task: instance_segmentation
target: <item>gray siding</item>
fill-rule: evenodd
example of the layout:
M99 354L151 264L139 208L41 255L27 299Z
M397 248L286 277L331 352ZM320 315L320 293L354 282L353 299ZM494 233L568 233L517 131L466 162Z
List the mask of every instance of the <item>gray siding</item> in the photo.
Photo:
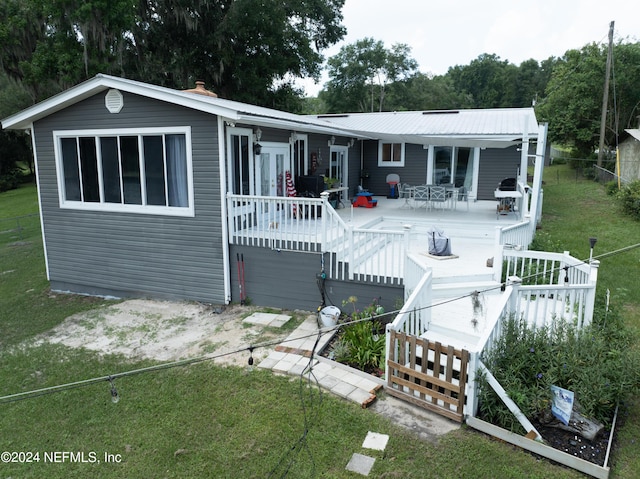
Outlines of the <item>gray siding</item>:
M479 174L477 200L495 200L494 191L503 179L517 177L517 173L520 166L520 152L518 152L516 146L504 149L488 149L480 151Z
M400 182L415 185L426 183L428 150L424 149L423 145L409 144L405 144L405 167L378 167L378 141L366 141L364 150L365 154L365 165L364 169L371 175L367 182L367 189L376 195L385 196L389 195L389 187L386 182L386 175L393 173L398 174L400 178Z
M321 303L322 297L316 278L321 268L321 253L308 253L285 251L278 251L262 248L231 245L232 301L240 302L237 268L237 253L242 254L244 258L245 276L245 292L252 305L281 308L292 310L297 309L308 311L315 311ZM392 311L403 298L403 287L369 284L352 281L335 281L327 280L325 284L325 305L333 304L342 309L342 301L354 295L359 299L355 306L361 310L372 302L373 298L379 298L379 302L388 311Z
M153 297L189 299L225 304L224 288L217 119L213 116L123 92L125 106L119 114L109 114L104 105L104 92L36 122L35 129L39 179L48 262L52 288L90 294L140 295ZM55 166L52 131L72 129L158 127L191 126L194 187L195 217L178 217L125 213L99 212L60 209Z

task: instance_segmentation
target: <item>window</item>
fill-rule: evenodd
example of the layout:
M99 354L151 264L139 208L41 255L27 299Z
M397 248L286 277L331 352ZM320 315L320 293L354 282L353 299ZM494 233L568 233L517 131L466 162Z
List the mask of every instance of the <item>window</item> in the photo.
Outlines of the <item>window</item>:
M186 128L159 129L129 129L120 131L104 130L88 131L54 132L59 183L61 207L70 208L175 215L193 215L190 139L190 130Z
M403 167L405 159L405 143L392 143L380 141L379 143L378 162L378 166L388 166Z

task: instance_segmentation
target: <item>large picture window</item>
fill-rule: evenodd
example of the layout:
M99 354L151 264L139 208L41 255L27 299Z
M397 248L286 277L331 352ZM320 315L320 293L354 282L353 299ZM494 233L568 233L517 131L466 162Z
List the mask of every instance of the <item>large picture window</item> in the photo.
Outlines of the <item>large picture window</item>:
M388 166L403 167L405 159L405 147L404 143L394 143L379 141L378 166Z
M159 130L151 129L114 131L110 130L88 131L54 132L61 206L71 208L127 211L157 214L193 215L190 143L190 130L184 127Z

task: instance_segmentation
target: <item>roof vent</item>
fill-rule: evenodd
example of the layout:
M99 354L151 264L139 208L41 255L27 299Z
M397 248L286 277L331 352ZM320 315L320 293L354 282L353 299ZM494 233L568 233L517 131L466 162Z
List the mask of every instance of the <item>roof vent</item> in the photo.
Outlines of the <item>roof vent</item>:
M196 87L193 89L184 90L185 92L198 94L211 97L217 97L217 94L213 92L206 89L205 86L205 82L201 81L196 81Z
M105 105L107 109L110 113L119 113L123 107L123 97L120 91L115 89L110 89L105 96Z

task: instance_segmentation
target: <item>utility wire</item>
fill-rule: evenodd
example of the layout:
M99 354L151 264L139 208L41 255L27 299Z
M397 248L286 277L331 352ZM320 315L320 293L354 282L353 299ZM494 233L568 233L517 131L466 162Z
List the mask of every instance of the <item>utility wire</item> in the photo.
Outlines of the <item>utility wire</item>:
M323 328L316 332L289 339L271 341L245 347L229 352L164 363L146 367L88 379L39 389L9 395L0 397L0 404L14 402L91 385L101 382L111 382L116 379L140 374L196 364L201 362L210 361L223 357L244 352L251 352L255 349L269 347L291 341L295 341L315 336L319 334L325 334L338 329L365 321L369 321L379 319L402 311L399 309L342 323L335 326ZM503 288L507 283L503 283L499 285L490 287L433 304L414 309L411 311L420 311L430 309L467 298L477 294L480 294ZM592 257L591 259L601 259L632 250L640 247L640 243L638 243ZM524 280L544 275L544 272L536 272L520 279ZM565 270L579 266L564 266ZM314 351L318 343L317 339ZM587 263L587 259L582 262Z

